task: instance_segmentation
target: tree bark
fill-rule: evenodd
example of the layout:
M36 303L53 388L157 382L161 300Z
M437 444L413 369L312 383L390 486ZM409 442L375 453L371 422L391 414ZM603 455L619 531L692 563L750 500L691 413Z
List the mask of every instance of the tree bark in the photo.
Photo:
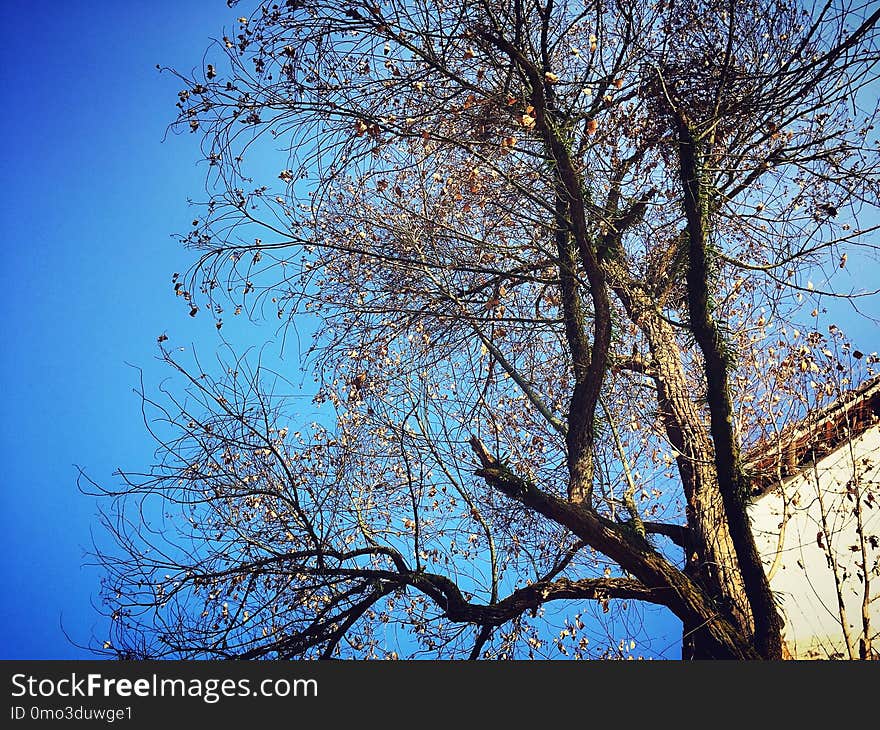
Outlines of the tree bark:
M782 659L781 624L771 590L755 543L746 509L747 481L742 471L737 439L734 433L733 412L729 394L728 367L718 326L712 317L709 300L709 267L706 232L707 198L702 188L700 163L695 141L685 120L678 117L678 150L688 232L687 296L691 327L703 357L710 417L710 424L719 489L754 623L755 645L760 654L767 659Z
M678 452L676 462L687 501L686 514L693 544L685 553L687 573L708 591L745 635L752 635L753 623L744 584L727 520L727 515L719 488L712 443L692 400L688 398L689 388L677 353L678 347L669 324L653 313L644 318L643 328L648 340L657 371L655 381L660 415L668 438ZM684 626L683 653L690 658L706 658L703 634L697 626Z
M621 283L624 272L618 270L613 277L615 291L631 319L640 329L646 338L651 354L651 371L657 395L658 412L668 440L676 452L676 463L685 494L689 545L684 546L686 571L728 614L728 618L747 636L752 634L753 626L748 602L718 485L711 439L690 396L691 389L686 378L679 353L680 349L671 325L656 312L656 302L634 282ZM686 658L711 658L710 644L701 626L685 624L683 628L683 653Z

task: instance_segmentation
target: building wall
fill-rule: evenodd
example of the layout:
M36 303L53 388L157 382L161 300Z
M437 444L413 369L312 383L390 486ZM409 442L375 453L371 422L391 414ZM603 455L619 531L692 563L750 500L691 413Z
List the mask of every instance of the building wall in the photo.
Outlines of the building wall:
M849 658L836 587L839 583L852 650L857 658L862 630L862 604L865 593L860 542L857 531L856 502L853 492L853 475L857 474L867 559L870 603L868 608L875 654L880 648L880 550L876 547L880 533L880 425L875 425L855 439L845 443L816 464L785 480L782 486L758 499L750 508L757 545L770 575L771 587L778 599L785 622L784 637L788 650L794 658ZM823 547L829 544L826 535L830 535L830 545L834 557L833 568Z

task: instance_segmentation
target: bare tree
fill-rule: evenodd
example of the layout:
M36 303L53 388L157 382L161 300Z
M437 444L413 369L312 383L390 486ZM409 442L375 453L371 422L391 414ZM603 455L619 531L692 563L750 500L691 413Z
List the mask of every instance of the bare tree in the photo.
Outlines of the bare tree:
M276 316L285 326L304 316L320 323L308 359L319 380L318 404L333 411L333 427L293 425L276 379L236 358L218 380L163 353L196 398L145 402L161 409L160 462L145 475L127 475L106 518L119 549L98 552L107 573L104 596L115 626L106 651L127 656L244 657L427 655L450 657L512 657L554 651L589 657L582 614L590 604L619 619L636 604L659 604L682 621L686 658L780 658L780 619L745 510L753 479L740 454L760 437L773 391L745 387L773 340L821 296L859 297L845 265L874 255L870 237L880 181L875 129L879 10L871 4L695 0L671 3L455 0L289 2L259 6L208 52L195 74L181 74L178 126L199 135L211 172L206 200L184 239L200 256L190 272L173 283L192 314ZM561 600L572 606L554 640L542 629Z

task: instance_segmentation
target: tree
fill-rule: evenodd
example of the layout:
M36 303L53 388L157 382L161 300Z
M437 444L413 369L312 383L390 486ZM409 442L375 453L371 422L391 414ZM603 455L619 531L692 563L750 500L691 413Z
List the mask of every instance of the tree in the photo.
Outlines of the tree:
M858 297L844 264L868 257L880 182L871 85L877 79L879 8L864 4L713 0L656 3L474 0L290 1L260 6L210 49L201 68L181 78L178 126L200 136L209 169L208 196L183 241L200 254L191 271L173 282L192 315L209 310L221 329L225 312L320 322L308 355L320 386L315 402L333 415L333 425L293 426L275 375L234 355L219 378L180 363L164 342L162 353L195 398L145 402L161 409L160 462L145 475L126 475L106 520L119 549L97 553L107 572L103 595L115 629L106 651L124 656L244 657L423 655L478 658L532 655L550 641L540 627L557 601L574 605L554 643L565 654L588 655L581 633L583 605L599 605L611 618L639 603L662 605L682 621L686 658L780 658L780 619L745 512L753 478L741 455L784 410L761 368L784 380L781 358L767 357L768 339L791 339L792 324L820 297ZM136 500L161 502L152 519L150 508L125 511Z

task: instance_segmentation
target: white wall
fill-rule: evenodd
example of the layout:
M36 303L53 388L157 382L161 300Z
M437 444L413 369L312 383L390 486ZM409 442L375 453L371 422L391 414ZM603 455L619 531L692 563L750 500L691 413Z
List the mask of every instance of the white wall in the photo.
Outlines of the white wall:
M771 576L771 587L780 602L785 621L784 638L791 654L796 658L848 658L833 572L816 536L823 531L817 476L838 573L842 584L843 601L854 650L858 657L858 641L862 633L862 603L864 584L859 578L862 553L849 548L859 544L856 530L855 501L845 488L853 478L855 463L858 474L865 536L880 536L880 426L874 426L850 443L846 443L817 463L816 473L810 468L785 481L782 488L760 498L750 508L758 548L769 572L778 554L779 563ZM880 551L868 543L868 576L872 600L869 611L875 653L880 649L880 563ZM783 544L778 545L784 520ZM867 503L868 493L873 493L873 502Z

